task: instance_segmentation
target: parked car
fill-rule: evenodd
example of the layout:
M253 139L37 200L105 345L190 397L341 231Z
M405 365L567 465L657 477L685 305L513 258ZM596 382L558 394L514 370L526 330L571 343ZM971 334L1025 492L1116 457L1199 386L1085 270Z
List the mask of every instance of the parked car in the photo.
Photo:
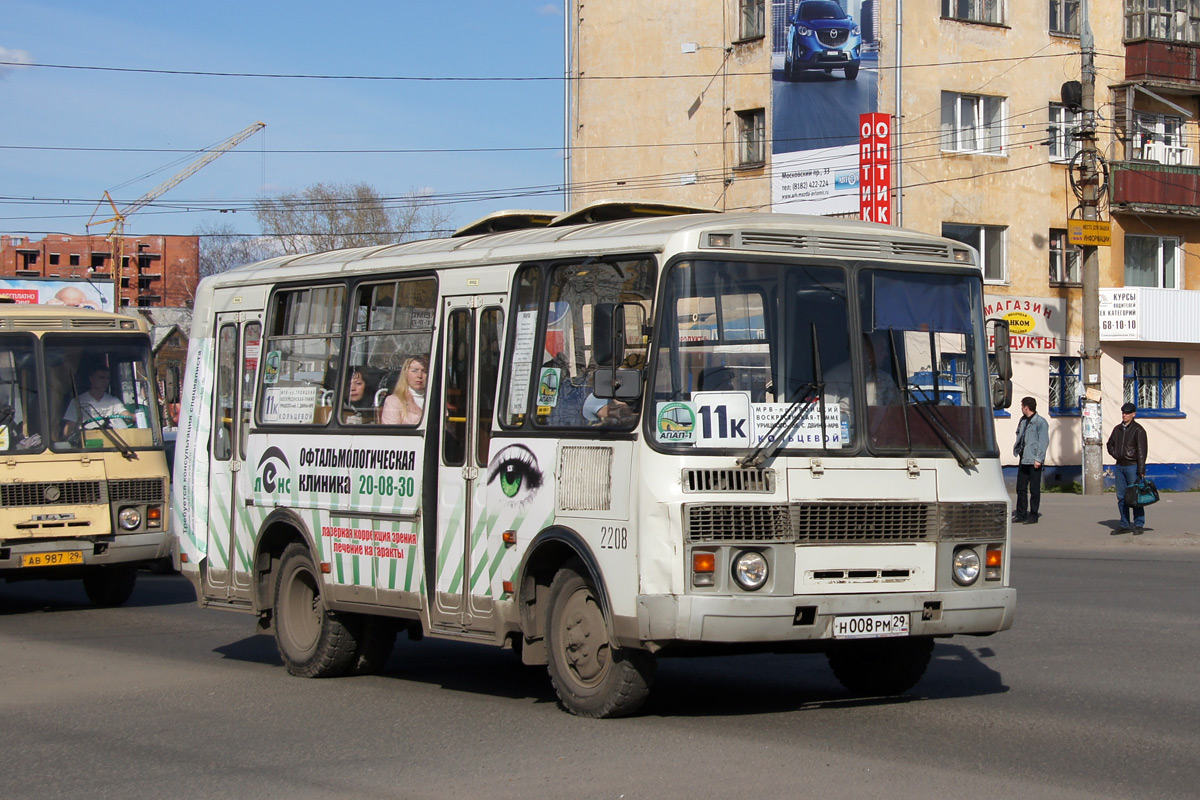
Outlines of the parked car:
M789 24L784 69L784 79L794 81L802 70L822 70L831 74L834 69L842 69L846 79L854 80L859 73L862 39L860 27L836 0L801 0Z

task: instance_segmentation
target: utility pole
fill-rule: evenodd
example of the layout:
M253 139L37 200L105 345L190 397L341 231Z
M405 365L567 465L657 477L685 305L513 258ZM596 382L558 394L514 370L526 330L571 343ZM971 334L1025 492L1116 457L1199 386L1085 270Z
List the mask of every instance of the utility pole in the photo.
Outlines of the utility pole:
M1097 245L1084 244L1083 249L1082 284L1083 327L1082 369L1085 394L1082 405L1083 488L1086 495L1100 495L1103 490L1101 438L1103 434L1102 416L1101 355L1099 339L1099 278ZM1097 221L1102 174L1096 136L1094 41L1089 19L1088 0L1083 0L1081 7L1081 90L1082 123L1080 134L1083 152L1079 164L1079 180L1081 209L1083 220Z

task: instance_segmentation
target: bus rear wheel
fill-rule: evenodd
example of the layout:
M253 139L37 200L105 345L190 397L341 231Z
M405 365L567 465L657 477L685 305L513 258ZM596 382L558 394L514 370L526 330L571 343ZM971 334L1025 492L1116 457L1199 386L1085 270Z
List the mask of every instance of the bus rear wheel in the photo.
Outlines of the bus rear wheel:
M827 657L836 678L849 691L858 695L890 695L903 693L914 686L922 677L930 661L935 641L929 637L913 637L911 638L877 639L838 643L828 650Z
M546 634L549 673L562 707L576 715L595 718L606 718L626 716L636 712L648 696L656 665L654 657L645 651L615 647L609 638L606 623L593 585L581 563L573 562L555 575L549 592Z
M84 573L82 581L85 592L94 605L101 607L117 607L127 602L134 590L137 574L135 566L123 564L111 566L88 567Z
M352 619L344 620L339 614L326 608L322 596L320 579L307 548L299 543L291 543L283 552L275 585L274 602L274 624L277 647L289 673L300 677L323 678L344 675L353 665L359 647Z

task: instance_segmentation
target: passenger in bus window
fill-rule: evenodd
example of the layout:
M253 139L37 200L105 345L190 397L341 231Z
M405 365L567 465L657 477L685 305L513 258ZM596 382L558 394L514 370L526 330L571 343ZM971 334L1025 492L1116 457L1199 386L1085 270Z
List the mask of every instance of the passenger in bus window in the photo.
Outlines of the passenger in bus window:
M81 427L86 429L111 428L121 429L134 427L134 420L120 400L107 393L111 376L108 367L102 365L91 368L88 372L89 387L87 391L70 400L63 415L61 438L67 439Z
M369 388L370 377L366 367L356 366L351 368L342 413L342 421L346 424L361 424L374 421L374 408L372 404L372 393Z
M424 409L429 360L427 356L419 355L410 358L405 361L393 391L384 401L381 411L381 423L386 424L395 424L414 425L420 423Z

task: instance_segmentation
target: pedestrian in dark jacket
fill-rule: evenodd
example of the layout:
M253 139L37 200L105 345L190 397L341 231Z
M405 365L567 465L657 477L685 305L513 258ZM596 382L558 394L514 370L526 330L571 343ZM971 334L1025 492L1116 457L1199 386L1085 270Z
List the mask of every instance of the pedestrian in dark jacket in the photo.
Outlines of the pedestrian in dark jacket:
M1019 460L1016 489L1016 507L1012 521L1036 524L1040 515L1040 497L1044 462L1048 445L1048 422L1036 413L1037 399L1026 396L1021 400L1022 418L1018 424L1013 453Z
M1122 526L1114 534L1128 532L1131 528L1136 536L1144 533L1145 517L1145 506L1127 506L1125 502L1126 488L1145 476L1148 450L1146 432L1135 420L1137 409L1133 403L1127 402L1122 407L1122 422L1114 427L1107 442L1107 450L1116 462L1115 470L1117 501Z

